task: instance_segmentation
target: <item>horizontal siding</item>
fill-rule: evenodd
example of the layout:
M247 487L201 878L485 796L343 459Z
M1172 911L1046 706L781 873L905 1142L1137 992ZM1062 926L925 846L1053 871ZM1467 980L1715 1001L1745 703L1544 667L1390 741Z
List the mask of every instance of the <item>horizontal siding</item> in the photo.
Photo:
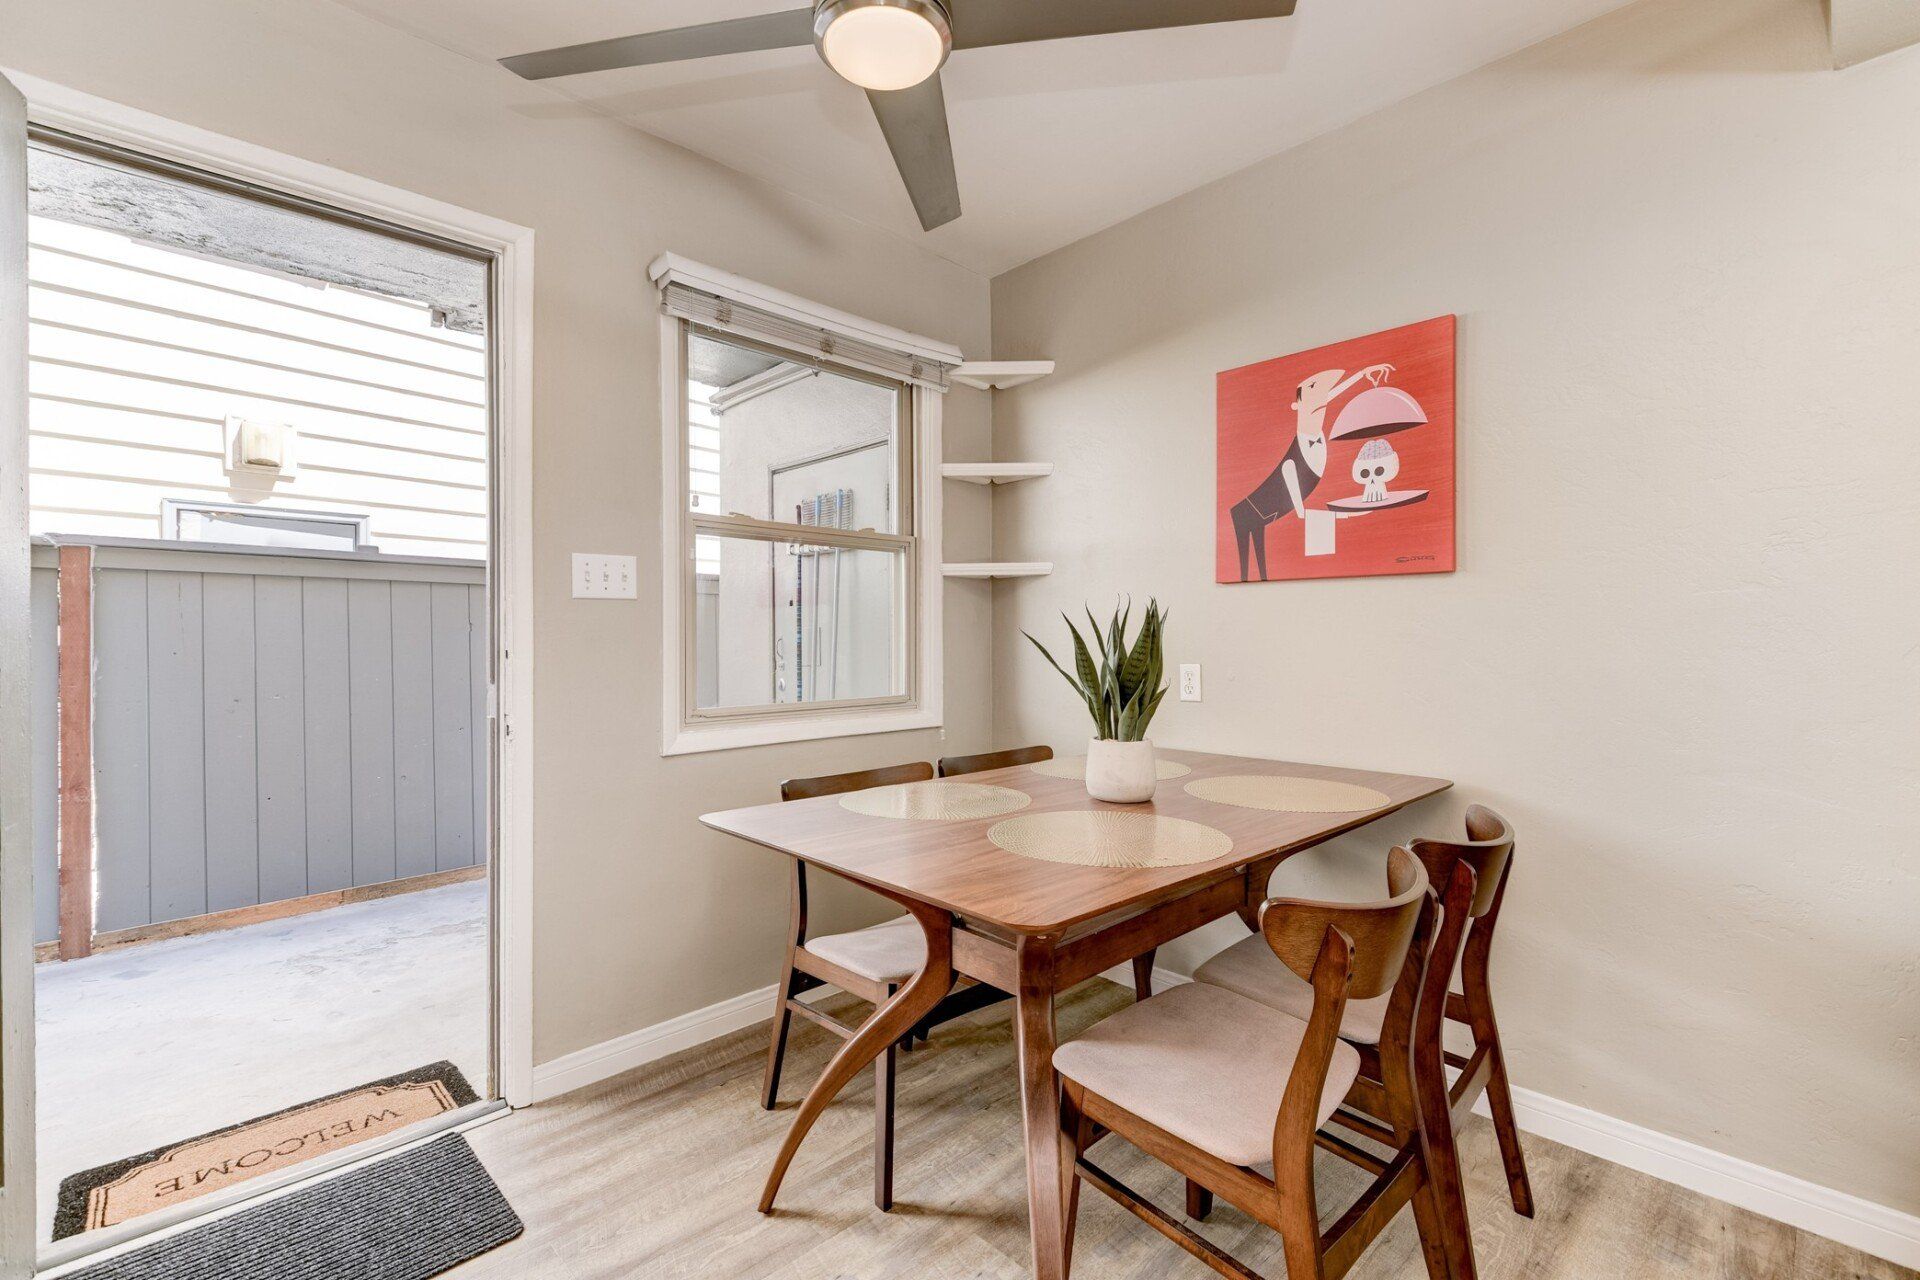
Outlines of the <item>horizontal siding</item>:
M433 328L426 306L339 289L139 243L101 230L31 218L29 272L30 493L34 532L158 537L162 498L368 514L374 545L400 554L483 556L486 542L486 353L484 337ZM298 430L294 474L270 480L226 474L224 422L229 415L287 423Z
M179 309L134 303L126 299L39 283L29 289L29 315L35 322L83 333L117 336L167 349L228 357L264 368L287 368L358 383L421 392L476 405L484 402L485 380L480 372L461 372L408 359L385 350L364 350L359 346L287 335ZM379 345L380 332L363 330L362 346Z
M122 238L99 230L41 218L30 224L30 239L35 248L68 264L48 268L61 273L54 281L81 289L102 280L130 281L128 298L165 305L165 298L193 289L202 300L193 310L214 310L242 322L264 319L262 327L330 341L335 334L381 334L400 342L403 353L430 362L433 348L443 349L447 368L464 369L461 354L484 350L482 336L432 328L426 307L387 297L373 297L345 289L329 290L314 281L249 268ZM161 281L165 294L140 293L139 280ZM216 294L227 300L214 304L204 299Z
M31 476L36 506L53 511L100 511L105 514L136 514L135 508L149 503L156 508L162 497L227 501L224 491L216 489L200 490L177 482L101 478L42 469ZM298 504L307 510L371 513L384 524L379 550L405 553L407 548L389 544L389 540L418 539L464 543L465 549L456 554L472 559L476 547L484 547L484 521L466 514L428 511L417 508L384 509L367 501L348 501L308 496ZM156 536L151 528L142 537ZM467 534L479 534L468 542Z

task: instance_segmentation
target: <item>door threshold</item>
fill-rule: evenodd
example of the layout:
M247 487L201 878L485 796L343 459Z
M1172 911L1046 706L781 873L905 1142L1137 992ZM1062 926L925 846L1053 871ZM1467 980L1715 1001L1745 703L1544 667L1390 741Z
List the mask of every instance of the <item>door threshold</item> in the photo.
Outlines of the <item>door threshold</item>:
M202 1198L190 1203L38 1246L35 1275L40 1280L53 1280L79 1267L148 1243L151 1237L174 1234L407 1149L413 1148L451 1132L462 1132L499 1119L512 1111L503 1099L476 1102L418 1124L405 1131L307 1161L295 1167Z

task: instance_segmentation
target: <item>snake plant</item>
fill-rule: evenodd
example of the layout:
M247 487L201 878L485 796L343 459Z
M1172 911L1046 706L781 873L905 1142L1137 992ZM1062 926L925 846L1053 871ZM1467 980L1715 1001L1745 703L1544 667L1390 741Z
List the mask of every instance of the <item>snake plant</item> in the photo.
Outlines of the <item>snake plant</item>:
M1093 647L1089 646L1072 619L1062 613L1072 635L1074 668L1071 673L1030 633L1022 632L1082 698L1095 726L1096 740L1141 741L1167 689L1163 683L1163 631L1167 614L1151 599L1138 633L1130 645L1125 641L1131 606L1116 611L1104 631L1088 610Z

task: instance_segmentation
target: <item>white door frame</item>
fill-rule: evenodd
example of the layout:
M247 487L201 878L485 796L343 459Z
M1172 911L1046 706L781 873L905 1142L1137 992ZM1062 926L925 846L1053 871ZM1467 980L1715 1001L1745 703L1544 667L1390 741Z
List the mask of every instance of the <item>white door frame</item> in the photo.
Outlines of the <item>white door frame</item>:
M171 120L0 67L0 73L26 96L30 123L62 130L467 244L494 255L492 492L489 572L492 580L494 653L498 674L494 700L498 767L495 797L495 1009L499 1091L511 1106L533 1101L532 966L532 374L534 232L528 228L349 173ZM7 1106L4 1140L10 1189L32 1189L32 1109ZM20 1010L9 1009L6 1035L27 1037L26 1062L31 1061L31 1017L23 1029L15 1025ZM8 859L31 859L31 841ZM19 1082L11 1080L6 1089L10 1105ZM0 1256L0 1276L15 1259Z
M0 639L6 668L0 670L0 847L0 1089L4 1089L3 1116L4 1164L0 1171L0 1279L20 1280L32 1274L34 1254L33 1103L33 957L31 768L28 762L29 703L19 657L27 651L26 576L28 572L26 462L25 191L25 101L12 85L0 79L0 360Z

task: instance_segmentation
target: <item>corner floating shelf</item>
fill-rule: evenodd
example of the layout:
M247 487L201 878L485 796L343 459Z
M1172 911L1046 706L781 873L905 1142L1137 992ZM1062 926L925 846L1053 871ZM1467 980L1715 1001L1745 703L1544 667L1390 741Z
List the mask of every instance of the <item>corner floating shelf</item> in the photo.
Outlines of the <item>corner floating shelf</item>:
M1052 360L1027 361L968 361L954 368L950 375L953 381L982 390L999 390L1020 386L1051 374L1056 366ZM1042 462L943 463L943 477L977 485L997 485L1049 476L1054 464ZM942 573L946 578L1001 579L1044 576L1053 572L1052 562L959 562L943 564Z
M1048 476L1053 472L1053 464L1042 462L1018 462L988 463L946 463L942 465L942 474L947 478L977 485L1004 484Z
M1055 361L968 361L953 368L950 373L951 380L982 390L1008 389L1029 383L1052 373L1055 368Z
M1052 572L1053 566L1051 562L958 562L943 564L942 569L944 577L982 579L1044 576Z

